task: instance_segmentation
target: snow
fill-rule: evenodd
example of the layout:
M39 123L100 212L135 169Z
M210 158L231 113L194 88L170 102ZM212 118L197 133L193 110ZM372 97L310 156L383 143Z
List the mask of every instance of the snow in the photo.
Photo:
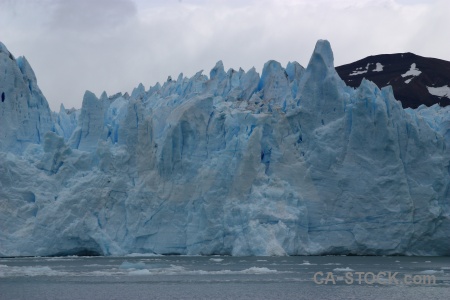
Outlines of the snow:
M427 85L428 92L433 95L440 97L445 97L450 99L450 87L447 85L440 87L428 87Z
M408 79L404 81L406 82L404 83L408 84L417 76L419 76L422 72L417 68L415 63L412 63L409 70L405 73L400 76L405 77L414 76Z
M379 72L383 71L383 67L385 67L380 63L376 63L376 68L371 71L374 72Z
M356 71L354 71L350 74L348 75L351 76L360 75L368 72L366 71L368 70L358 71L354 70Z
M368 63L364 69L364 71L362 67L358 68L348 75L351 76L359 75L367 73L369 71L369 67L371 64L372 63ZM376 68L371 71L374 72L379 72L383 71L383 67L385 67L380 63L376 63L375 67Z
M200 72L189 78L182 76L147 88L140 84L131 94L101 95L86 92L81 110L75 111L61 108L59 113L51 113L44 96L40 92L31 68L25 60L14 61L2 45L0 53L0 90L8 91L5 102L0 104L0 161L0 256L72 255L89 252L104 255L130 255L156 254L262 256L341 254L379 255L386 254L425 255L449 255L450 205L449 171L450 119L447 109L436 107L404 110L389 87L381 89L365 79L357 90L346 86L334 69L331 45L326 41L318 41L306 69L292 61L285 68L275 61L265 63L261 76L254 70L225 70L222 62L218 62L207 76ZM157 268L138 263L125 265L110 272L133 272L137 275L159 272L174 274L193 272L179 267ZM276 270L254 268L235 272L271 273Z
M410 70L409 70L405 73L401 75L402 77L415 76L419 76L422 72L417 68L415 63L412 63L410 67Z
M370 65L370 63L368 63L365 68L364 70L360 71L359 70L363 68L358 68L348 75L351 76L360 75L368 72L368 69ZM377 66L378 68L378 65Z

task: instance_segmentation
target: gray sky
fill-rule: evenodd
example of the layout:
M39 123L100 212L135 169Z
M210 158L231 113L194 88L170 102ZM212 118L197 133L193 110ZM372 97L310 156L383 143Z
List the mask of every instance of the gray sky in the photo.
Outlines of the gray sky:
M60 102L69 107L80 108L84 91L89 90L99 95L105 90L109 95L119 92L131 92L141 81L147 89L158 82L163 83L169 75L176 77L181 72L190 77L203 68L206 76L218 60L223 60L226 69L231 68L247 70L253 66L260 72L266 60L274 59L285 65L289 61L296 61L306 67L317 39L328 39L332 45L336 66L351 62L371 55L386 53L413 52L419 55L450 60L450 34L448 30L448 13L450 9L450 1L440 0L251 0L165 0L0 0L0 39L15 56L25 55L36 73L39 85L53 110L59 111Z

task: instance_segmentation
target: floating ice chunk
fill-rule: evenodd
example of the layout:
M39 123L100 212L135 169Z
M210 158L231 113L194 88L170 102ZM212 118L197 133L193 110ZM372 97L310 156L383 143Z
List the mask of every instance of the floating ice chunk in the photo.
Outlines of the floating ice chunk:
M220 258L211 258L208 260L215 262L221 262L224 260Z
M129 272L128 275L132 276L137 275L149 275L151 274L149 270L145 269L140 269L142 270L134 270Z
M240 272L240 273L245 274L261 274L276 273L279 271L271 269L264 267L252 267L241 271Z
M146 267L145 263L141 262L133 263L131 263L127 261L125 261L118 267L121 269L144 269Z
M104 271L91 271L93 272L86 273L86 275L93 276L105 276L120 275L116 272Z
M444 274L444 271L442 270L425 270L418 273L421 274L430 275L437 274Z
M304 262L298 265L315 265L317 264L313 264L308 261L302 261Z
M51 258L47 258L46 261L72 261L76 260L76 258L66 257L53 257Z
M344 267L346 268L337 268L333 269L333 271L338 272L350 272L354 271L354 270L348 267Z
M150 253L131 253L124 256L129 257L159 257L164 256L160 254Z
M67 275L67 272L58 271L54 270L47 266L21 266L23 267L14 266L0 265L0 277L9 277L32 276L56 276Z

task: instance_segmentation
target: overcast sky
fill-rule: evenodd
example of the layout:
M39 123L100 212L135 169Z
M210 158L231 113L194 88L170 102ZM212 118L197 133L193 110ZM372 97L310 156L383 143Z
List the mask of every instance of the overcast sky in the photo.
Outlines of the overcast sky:
M202 68L206 76L218 60L223 60L226 69L230 68L247 70L254 66L260 72L266 60L274 59L285 65L289 61L296 61L306 67L317 39L328 39L332 45L336 67L372 55L387 53L412 52L419 55L450 60L450 33L447 29L450 6L450 1L444 0L249 0L164 0L0 0L0 40L17 57L23 55L27 58L36 73L39 85L50 104L52 110L59 111L60 102L69 107L80 108L85 89L100 95L103 90L110 95L119 92L131 92L141 81L147 89L158 82L163 83L169 75L176 78L181 71L189 78Z

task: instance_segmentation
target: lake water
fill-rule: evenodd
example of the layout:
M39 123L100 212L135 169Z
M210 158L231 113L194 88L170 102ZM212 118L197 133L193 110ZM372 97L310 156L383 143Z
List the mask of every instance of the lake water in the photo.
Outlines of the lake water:
M350 256L279 257L159 256L129 257L76 257L30 258L0 258L0 299L188 299L450 299L450 257L360 257Z

